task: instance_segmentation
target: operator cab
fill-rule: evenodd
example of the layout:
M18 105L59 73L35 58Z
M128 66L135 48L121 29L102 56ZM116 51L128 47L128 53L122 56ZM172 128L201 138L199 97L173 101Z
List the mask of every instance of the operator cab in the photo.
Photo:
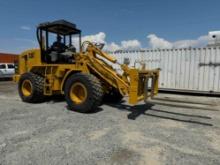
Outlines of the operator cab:
M40 46L41 54L41 58L42 62L49 63L73 63L74 61L74 54L75 54L77 50L81 50L81 30L77 29L75 24L69 22L64 20L56 20L58 21L41 23L37 28L37 38ZM78 38L78 43L76 43L77 39L75 40L74 38L74 43L72 43L73 37ZM78 48L75 47L77 46Z

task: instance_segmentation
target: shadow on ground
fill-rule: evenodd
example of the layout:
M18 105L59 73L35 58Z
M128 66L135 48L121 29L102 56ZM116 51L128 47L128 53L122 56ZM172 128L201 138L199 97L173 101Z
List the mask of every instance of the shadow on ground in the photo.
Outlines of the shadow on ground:
M155 104L147 103L149 104L143 104L132 106L124 104L124 102L119 102L121 103L115 104L108 103L108 105L122 111L127 111L131 112L127 115L128 119L132 120L136 120L139 116L143 115L148 116L171 120L182 122L197 124L207 126L213 126L212 124L205 122L198 121L195 119L204 120L211 119L211 117L199 115L188 114L176 112L167 111L163 110L154 109Z
M55 96L51 96L46 98L46 102L50 102L54 103L65 102L65 98L64 95L53 95ZM97 113L103 111L103 109L99 107L97 109L91 112L86 113L88 114L92 114ZM67 104L66 109L72 112L77 112L73 110L68 107L68 106Z
M207 126L214 126L210 123L209 123L201 121L199 120L207 120L211 119L211 117L199 115L189 114L182 113L169 111L161 110L160 110L153 108L156 104L149 103L145 104L135 105L133 106L125 104L125 102L123 99L122 101L118 103L112 103L106 102L102 103L112 107L117 108L117 109L122 111L126 111L131 112L126 116L131 120L136 120L139 116L143 115L148 116L171 120L188 123L197 124ZM47 100L49 102L53 102L55 103L60 102L64 102L65 100L64 96L62 95L58 95L56 96L48 97ZM103 109L99 107L94 111L87 114L92 114L97 113L103 111ZM68 106L66 108L70 111L75 112L68 107ZM184 107L187 108L191 108L189 107Z

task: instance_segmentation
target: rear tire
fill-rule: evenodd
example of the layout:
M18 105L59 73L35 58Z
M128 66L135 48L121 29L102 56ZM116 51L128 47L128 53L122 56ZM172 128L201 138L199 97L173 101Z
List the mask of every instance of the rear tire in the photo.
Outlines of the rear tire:
M18 91L20 96L22 100L22 101L32 103L42 102L44 100L43 89L44 82L44 78L36 74L29 72L30 73L25 73L21 75L18 85Z
M67 103L70 109L78 112L85 113L91 112L96 110L100 104L102 100L103 95L103 91L102 86L99 80L94 76L90 74L78 73L74 73L76 74L71 75L66 81L64 89L65 97Z

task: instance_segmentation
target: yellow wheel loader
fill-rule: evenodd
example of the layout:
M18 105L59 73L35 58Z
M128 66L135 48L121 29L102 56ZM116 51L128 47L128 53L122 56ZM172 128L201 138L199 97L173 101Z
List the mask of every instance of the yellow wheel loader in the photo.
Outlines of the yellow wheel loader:
M137 69L133 67L129 67L128 64L122 64L118 63L115 57L102 51L103 44L96 44L86 41L81 44L81 30L78 29L75 24L62 20L57 20L57 21L42 23L37 27L37 37L40 49L31 49L24 52L20 55L17 65L16 73L14 76L14 81L18 83L18 91L20 96L23 101L33 103L42 102L48 96L60 94L64 95L69 108L75 111L86 113L94 110L101 105L103 98L116 102L119 102L124 96L128 96L128 100L130 104L135 104L140 101L144 100L145 101L150 97L152 97L158 93L158 87L159 69L147 70L143 65L143 69ZM112 64L120 65L122 72L120 75L112 66Z

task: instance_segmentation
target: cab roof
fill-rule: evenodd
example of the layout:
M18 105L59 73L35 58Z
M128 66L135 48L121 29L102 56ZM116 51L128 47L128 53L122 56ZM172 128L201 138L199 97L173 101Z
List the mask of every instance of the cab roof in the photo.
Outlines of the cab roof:
M39 24L37 28L43 30L54 33L62 35L66 35L79 34L81 33L81 30L77 29L75 24L67 21L65 20L58 20L51 22L47 22Z

